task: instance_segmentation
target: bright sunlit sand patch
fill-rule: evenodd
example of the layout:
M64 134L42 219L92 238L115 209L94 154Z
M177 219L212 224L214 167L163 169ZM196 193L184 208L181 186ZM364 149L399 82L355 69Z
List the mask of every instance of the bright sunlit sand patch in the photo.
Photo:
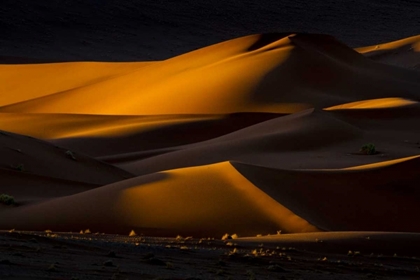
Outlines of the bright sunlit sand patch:
M417 52L420 52L420 35L416 35L418 36L414 36L407 38L406 38L392 42L363 47L357 48L355 50L363 54L365 53L378 51L385 50L393 50L406 46L410 46L410 50Z
M91 84L97 83L106 79L131 72L148 65L152 64L152 62L109 63L104 62L70 62L66 63L31 64L7 65L0 65L0 77L2 94L0 96L0 106L4 106L26 101L77 88Z
M402 98L379 98L381 99L376 99L359 101L343 104L330 107L323 109L328 111L331 110L335 110L358 109L378 109L389 108L400 107L414 104L418 103L418 102Z
M177 229L189 232L237 232L243 235L248 234L255 234L262 231L275 233L277 229L287 232L307 232L319 230L277 202L251 183L244 177L228 162L205 166L186 168L163 172L165 179L145 184L135 185L122 191L116 207L125 223L138 227L165 229Z
M151 115L174 114L227 114L231 113L255 111L256 103L252 98L259 89L259 85L266 75L290 56L290 48L285 48L281 43L279 46L273 45L273 49L249 52L245 50L249 43L249 38L240 38L224 44L228 49L230 45L242 45L242 49L237 50L226 57L225 51L220 51L219 56L215 56L214 50L219 50L219 46L210 46L199 51L200 55L212 57L211 61L200 59L199 63L193 59L197 57L194 52L161 62L157 62L127 73L107 78L95 83L89 83L63 91L50 94L41 93L33 94L33 98L25 95L27 101L0 108L2 112L41 113L96 114L115 115ZM78 80L78 78L69 76L68 78ZM49 79L53 74L46 75ZM255 40L258 38L250 36ZM288 106L286 110L291 111Z

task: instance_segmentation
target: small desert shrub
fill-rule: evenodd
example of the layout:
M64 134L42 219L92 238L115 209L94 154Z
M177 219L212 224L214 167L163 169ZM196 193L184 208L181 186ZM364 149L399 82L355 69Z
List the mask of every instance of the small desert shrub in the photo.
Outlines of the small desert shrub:
M370 143L368 144L366 144L361 147L360 152L367 155L372 155L376 153L376 149L374 144Z
M7 205L11 205L15 204L15 202L14 197L6 194L1 194L0 197L0 203L6 204Z
M11 168L15 170L23 172L24 170L25 172L25 168L24 165L20 163L20 164L15 165L11 165Z

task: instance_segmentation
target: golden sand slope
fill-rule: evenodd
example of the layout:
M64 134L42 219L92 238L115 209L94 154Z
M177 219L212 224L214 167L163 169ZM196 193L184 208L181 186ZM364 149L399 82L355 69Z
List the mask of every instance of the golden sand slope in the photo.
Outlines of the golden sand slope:
M0 65L0 77L2 93L0 97L0 106L21 102L38 98L59 92L63 92L88 85L97 83L104 80L133 71L144 66L151 64L147 62L135 63L109 63L87 62L78 62L76 63L58 63L44 64L12 65Z
M38 204L6 210L0 213L0 225L3 229L8 227L29 229L78 230L86 227L95 231L118 232L127 232L132 229L145 234L167 236L174 236L178 234L200 236L220 236L227 232L236 232L242 235L254 235L260 233L275 233L280 229L286 232L298 232L317 231L317 229L284 207L238 173L229 162L212 165L175 170L145 176L117 183L75 195Z
M275 234L278 229L284 232L312 232L320 229L336 231L401 231L420 232L420 227L412 218L419 215L418 201L420 196L416 183L420 178L417 171L420 163L420 155L380 166L335 170L279 170L239 163L232 163L227 162L204 166L172 170L139 177L70 196L55 199L37 204L6 209L0 212L0 227L39 230L47 229L73 231L88 228L95 231L117 232L124 233L132 229L145 234L158 236L191 235L199 237L210 236L220 236L225 232L235 232L242 236L250 236L260 233L270 233Z
M401 98L379 98L381 99L365 100L359 101L338 105L323 109L326 110L334 110L355 109L375 109L392 108L405 106L415 104L420 102L414 101L413 101Z
M264 112L291 113L312 107L322 108L363 99L394 97L401 97L415 100L419 98L418 90L420 73L376 64L330 37L323 35L306 35L302 34L287 36L281 34L268 36L254 35L225 42L164 61L152 63L133 71L95 83L64 91L52 93L47 96L36 98L40 93L31 100L2 107L0 112L134 115L191 114L225 114L237 112ZM27 93L18 91L19 99L28 99ZM21 80L17 74L9 80Z

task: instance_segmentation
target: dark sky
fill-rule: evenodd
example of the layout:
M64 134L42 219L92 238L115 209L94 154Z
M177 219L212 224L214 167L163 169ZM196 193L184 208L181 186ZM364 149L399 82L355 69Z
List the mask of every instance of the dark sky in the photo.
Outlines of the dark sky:
M86 60L118 61L149 60L163 59L211 44L248 34L274 32L305 32L330 34L352 47L380 43L420 34L420 0L401 0L397 1L385 0L336 0L314 1L290 0L281 1L267 0L252 1L248 0L188 0L184 1L168 0L2 0L0 8L0 58L4 61L18 61L17 57L29 58L38 61L63 61Z

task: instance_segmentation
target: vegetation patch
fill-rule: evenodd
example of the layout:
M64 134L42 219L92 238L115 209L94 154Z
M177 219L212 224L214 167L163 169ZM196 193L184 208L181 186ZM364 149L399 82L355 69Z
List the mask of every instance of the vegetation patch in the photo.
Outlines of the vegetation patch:
M21 164L11 165L10 167L15 170L17 171L24 172L25 170L24 164L20 163Z
M1 194L0 197L0 203L8 205L14 205L15 203L14 197L6 194Z
M363 145L360 150L360 153L367 155L373 155L377 153L375 145L371 143L369 143L364 145Z

